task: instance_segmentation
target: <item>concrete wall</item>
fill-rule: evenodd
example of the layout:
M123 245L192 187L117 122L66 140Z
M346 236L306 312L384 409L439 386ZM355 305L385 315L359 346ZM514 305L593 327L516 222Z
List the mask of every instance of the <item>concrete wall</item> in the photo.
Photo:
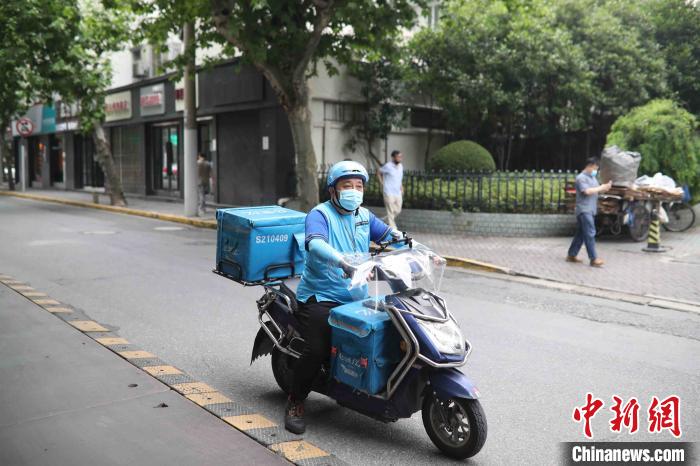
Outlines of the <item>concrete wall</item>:
M398 227L407 231L461 235L473 235L519 237L554 236L571 236L575 230L576 224L575 216L568 214L516 214L494 213L471 213L410 209L402 211L397 220ZM381 207L369 207L375 214L381 217L385 215L385 209Z

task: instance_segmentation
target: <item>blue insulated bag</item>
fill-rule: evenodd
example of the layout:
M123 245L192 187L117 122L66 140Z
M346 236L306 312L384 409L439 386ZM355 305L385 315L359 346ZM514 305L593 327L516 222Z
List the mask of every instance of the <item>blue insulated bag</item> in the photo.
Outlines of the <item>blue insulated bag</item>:
M216 270L239 282L250 283L299 275L303 272L305 222L306 214L277 206L252 207L221 209L217 210L217 241Z
M385 388L388 378L401 358L400 337L388 315L383 311L364 306L363 302L355 302L333 308L330 313L329 322L332 332L331 343L331 373L338 381L370 394L377 394Z

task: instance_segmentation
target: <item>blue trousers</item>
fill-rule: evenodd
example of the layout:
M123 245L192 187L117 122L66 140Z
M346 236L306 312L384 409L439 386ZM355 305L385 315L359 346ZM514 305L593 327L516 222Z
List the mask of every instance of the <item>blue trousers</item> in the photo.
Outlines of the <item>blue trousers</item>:
M577 215L577 226L576 233L569 248L568 255L572 257L577 256L583 244L585 243L587 252L590 260L596 259L597 257L595 246L595 235L596 233L594 217L592 213L581 213Z

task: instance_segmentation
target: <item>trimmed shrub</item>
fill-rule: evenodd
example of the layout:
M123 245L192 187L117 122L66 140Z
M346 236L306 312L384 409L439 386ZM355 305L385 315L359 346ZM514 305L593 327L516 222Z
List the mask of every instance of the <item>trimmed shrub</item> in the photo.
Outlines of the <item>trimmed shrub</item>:
M435 171L484 171L491 172L496 169L494 160L490 153L482 146L474 142L466 140L461 140L449 144L438 150L429 162L429 169Z
M664 99L658 99L636 108L615 121L607 138L607 145L615 144L625 150L635 151L641 153L640 175L646 174L651 176L660 171L673 178L679 185L688 184L697 199L700 186L700 137L698 133L698 122L696 118L673 101Z

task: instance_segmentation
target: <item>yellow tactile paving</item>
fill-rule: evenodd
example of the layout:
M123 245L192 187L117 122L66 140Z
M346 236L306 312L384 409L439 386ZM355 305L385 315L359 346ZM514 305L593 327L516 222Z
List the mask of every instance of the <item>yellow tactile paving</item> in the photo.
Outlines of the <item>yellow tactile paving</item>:
M97 338L96 341L101 344L106 346L124 344L129 344L129 343L126 339L117 337L104 337L100 338Z
M156 356L151 353L146 351L141 351L138 350L134 351L125 351L117 353L127 359L151 358L153 358Z
M30 286L18 284L13 284L9 287L15 290L20 292L25 291L33 291L34 289Z
M291 461L297 461L305 459L330 456L330 454L305 441L301 440L302 441L292 441L271 445L270 448L274 451L282 453L284 457Z
M31 298L40 297L47 297L47 294L41 292L33 291L28 291L21 294L26 297L33 297Z
M110 330L102 326L95 321L85 320L76 320L74 321L68 321L69 324L80 330L84 332L106 332Z
M48 306L50 307L45 307L46 310L53 313L70 313L74 312L69 308L65 307L54 307Z
M213 392L216 392L217 390L205 383L201 382L187 382L189 383L184 383L172 385L171 387L184 395L197 394Z
M142 369L149 373L153 375L174 375L183 374L180 370L172 366L166 365L161 366L151 366L143 367Z
M36 304L44 306L47 305L58 305L62 304L58 301L51 299L33 299L33 300Z
M277 424L261 415L257 414L252 414L250 415L243 415L223 417L223 420L240 430L244 430L275 427L277 426Z
M232 400L218 392L211 392L207 393L202 393L186 395L185 396L192 401L201 406L205 406L210 404L223 403L231 402Z

